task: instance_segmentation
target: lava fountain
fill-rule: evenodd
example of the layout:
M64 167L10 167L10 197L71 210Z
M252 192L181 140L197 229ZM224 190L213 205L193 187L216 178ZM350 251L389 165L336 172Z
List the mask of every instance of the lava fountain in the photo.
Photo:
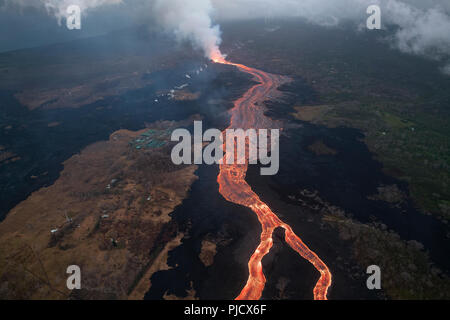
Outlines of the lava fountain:
M272 233L279 226L285 230L285 241L289 246L312 264L321 275L313 290L314 300L326 300L328 288L331 284L331 273L323 261L311 250L304 243L293 231L291 227L282 221L258 196L245 181L248 164L227 164L221 164L218 177L219 191L226 200L250 208L257 216L262 228L260 243L248 262L249 274L248 281L236 299L241 300L260 300L266 281L262 268L262 259L270 250L273 244ZM231 117L229 129L267 129L271 126L276 126L275 122L264 115L264 109L260 106L268 96L275 96L280 93L276 89L288 80L284 77L267 73L260 70L227 61L218 51L212 58L212 62L235 66L243 72L251 74L258 83L253 86L240 98L234 102L234 106L230 111Z

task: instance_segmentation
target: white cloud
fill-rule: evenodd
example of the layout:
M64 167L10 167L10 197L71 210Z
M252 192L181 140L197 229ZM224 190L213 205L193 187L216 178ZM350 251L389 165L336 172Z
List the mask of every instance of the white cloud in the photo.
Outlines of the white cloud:
M158 21L160 25L174 33L178 39L188 39L204 51L207 57L216 54L221 41L219 27L212 21L269 17L301 17L315 24L333 26L344 20L352 20L363 26L367 17L366 10L369 5L378 4L381 8L382 25L396 26L397 30L390 40L394 47L404 52L425 56L449 62L450 52L450 1L446 0L3 0L6 4L43 6L60 21L64 18L67 6L71 4L78 4L84 13L91 9L114 4L122 4L126 6L142 6L143 14L147 14L149 19Z
M393 26L397 28L394 35L390 39L393 46L403 52L425 56L450 62L450 1L446 0L231 0L227 1L219 0L212 0L217 9L217 19L238 19L270 17L297 17L306 19L312 23L329 26L338 24L344 20L351 20L360 25L364 25L367 18L366 10L369 5L376 4L380 6L383 26Z

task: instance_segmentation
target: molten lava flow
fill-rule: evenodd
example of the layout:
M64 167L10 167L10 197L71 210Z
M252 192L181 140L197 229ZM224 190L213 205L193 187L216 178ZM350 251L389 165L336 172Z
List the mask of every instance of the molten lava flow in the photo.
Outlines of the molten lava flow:
M261 240L259 245L251 257L248 264L249 270L249 278L244 288L236 299L243 300L253 300L260 299L266 280L262 270L261 260L269 251L273 245L272 234L275 228L282 227L285 231L285 240L288 245L311 263L320 272L320 277L313 291L315 300L327 300L327 289L331 284L331 273L325 264L314 252L309 249L293 231L290 226L281 221L250 187L245 180L248 164L221 164L218 178L219 190L223 197L228 201L248 207L255 212L262 227ZM277 89L286 79L280 76L270 74L247 66L226 61L220 54L212 58L213 62L236 66L242 71L253 75L257 83L239 99L234 102L234 106L231 110L231 120L229 129L236 129L240 128L245 130L250 128L259 129L267 128L274 126L274 122L264 115L264 110L257 105L263 102L267 96L277 95Z

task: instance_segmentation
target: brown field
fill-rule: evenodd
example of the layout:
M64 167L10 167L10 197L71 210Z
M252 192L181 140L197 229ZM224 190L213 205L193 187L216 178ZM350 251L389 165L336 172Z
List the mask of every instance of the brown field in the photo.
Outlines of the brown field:
M56 182L52 185L34 192L30 197L11 210L7 217L0 225L0 297L4 299L61 299L74 298L89 299L120 298L141 299L150 286L149 278L152 273L166 268L167 251L178 245L182 236L169 215L185 198L191 185L197 178L194 173L197 166L174 166L170 160L169 152L163 148L135 150L128 142L145 131L133 132L125 130L119 130L111 135L109 141L94 143L64 162L64 169ZM69 291L66 286L67 277L66 270L69 265L78 265L81 269L81 290ZM169 124L165 123L160 127L167 128Z

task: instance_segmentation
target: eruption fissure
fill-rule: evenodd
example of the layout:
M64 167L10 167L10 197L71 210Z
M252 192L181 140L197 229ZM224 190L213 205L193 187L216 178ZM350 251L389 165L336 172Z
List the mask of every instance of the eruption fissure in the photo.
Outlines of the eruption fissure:
M311 250L304 243L293 231L291 227L282 221L259 197L246 182L245 178L248 167L247 160L245 164L221 164L218 177L219 191L226 200L250 208L257 216L262 228L260 243L248 262L249 276L246 284L236 299L241 300L260 300L266 281L262 268L262 259L270 250L273 244L272 233L279 226L285 230L285 241L289 246L312 264L320 272L320 277L313 290L315 300L326 300L328 288L331 284L331 273L323 261ZM271 74L240 64L233 63L226 60L220 55L212 57L213 62L234 66L244 72L251 74L258 83L253 86L240 98L234 102L234 106L231 110L231 119L228 129L267 129L271 126L276 126L275 122L264 115L264 110L259 105L264 102L267 96L274 96L278 93L277 88L288 79L284 77Z

